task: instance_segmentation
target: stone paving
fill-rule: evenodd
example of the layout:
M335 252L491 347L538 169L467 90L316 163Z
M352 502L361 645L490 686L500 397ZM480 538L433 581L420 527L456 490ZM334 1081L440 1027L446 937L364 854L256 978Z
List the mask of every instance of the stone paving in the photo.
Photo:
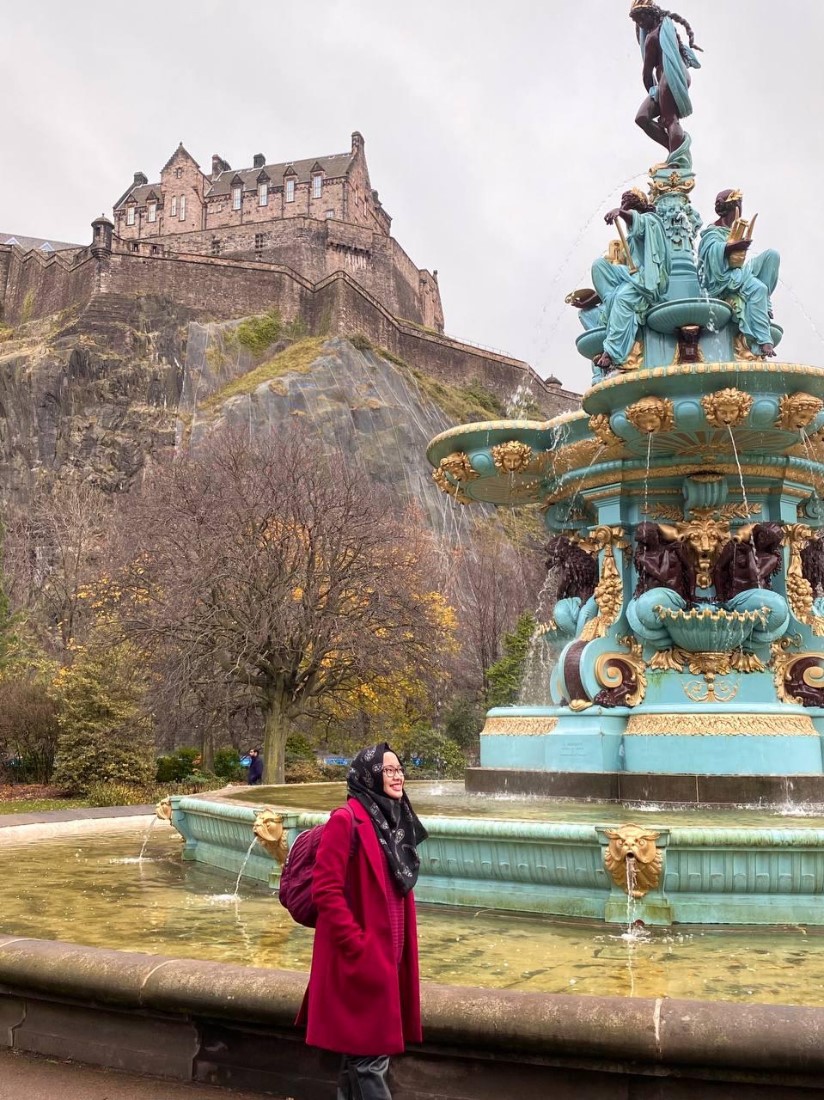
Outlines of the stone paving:
M72 1063L59 1062L33 1055L0 1049L0 1100L225 1100L259 1100L263 1093L238 1092L210 1086L191 1085L158 1078L146 1077Z
M55 823L144 816L155 813L155 805L138 805L136 806L106 807L93 808L87 807L74 807L64 810L43 811L14 814L0 814L0 829L25 825Z

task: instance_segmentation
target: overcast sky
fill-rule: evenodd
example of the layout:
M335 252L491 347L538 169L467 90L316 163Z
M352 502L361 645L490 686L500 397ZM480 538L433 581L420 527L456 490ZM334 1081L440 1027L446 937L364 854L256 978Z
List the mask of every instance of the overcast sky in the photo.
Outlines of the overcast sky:
M274 162L346 151L354 129L363 131L372 183L393 219L393 233L418 266L438 269L448 334L507 351L580 391L589 384L589 367L573 348L579 324L562 299L569 290L589 283L588 267L612 236L601 220L628 184L639 183L662 151L633 125L643 94L640 60L627 0L474 0L271 0L244 4L219 0L151 5L92 0L6 0L0 121L0 230L86 243L92 218L110 207L140 169L153 181L180 140L208 172L215 151L237 168L249 166L256 151ZM704 66L693 80L694 116L688 120L699 181L693 202L706 221L711 220L713 197L722 187L742 187L747 212L760 214L754 249L776 247L782 254L782 284L775 298L776 319L787 331L779 358L824 365L824 295L820 273L822 218L819 202L824 160L820 115L824 99L824 2L815 0L680 0L672 6L692 22Z

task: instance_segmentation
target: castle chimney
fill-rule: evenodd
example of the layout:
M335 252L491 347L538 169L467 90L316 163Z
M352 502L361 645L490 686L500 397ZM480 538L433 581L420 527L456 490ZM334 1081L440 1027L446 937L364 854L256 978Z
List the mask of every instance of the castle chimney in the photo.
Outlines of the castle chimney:
M253 168L264 168L266 160L264 153L256 153L253 158Z
M229 163L218 154L212 154L212 176L213 178L217 176L222 172L230 169Z
M363 136L360 132L356 131L352 133L352 155L359 151L363 151L365 147L365 140Z
M148 181L147 176L143 172L139 171L134 173L134 186L143 185L147 185Z

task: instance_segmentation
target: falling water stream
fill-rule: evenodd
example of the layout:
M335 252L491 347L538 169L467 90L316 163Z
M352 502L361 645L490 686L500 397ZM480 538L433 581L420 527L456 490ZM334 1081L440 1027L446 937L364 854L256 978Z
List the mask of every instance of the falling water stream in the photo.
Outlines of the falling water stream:
M651 462L651 452L653 435L651 431L648 435L644 484L643 509L643 514L645 517L648 513L648 498L649 478Z
M750 515L750 507L746 492L742 469L734 437L731 425L728 424L727 427L738 472L740 485L742 493L743 502L748 516Z
M233 897L238 897L241 881L253 849L257 841L257 836L253 836L252 840L247 851L242 864L240 868L233 892Z
M144 835L143 840L138 859L138 862L142 862L144 858L145 853L153 827L158 819L156 816L153 816L150 821Z

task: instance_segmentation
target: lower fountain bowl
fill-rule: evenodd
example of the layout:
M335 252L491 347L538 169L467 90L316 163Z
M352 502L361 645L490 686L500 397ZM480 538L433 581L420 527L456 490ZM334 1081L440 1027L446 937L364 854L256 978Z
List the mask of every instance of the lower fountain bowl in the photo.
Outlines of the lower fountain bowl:
M756 628L765 626L770 611L767 607L748 611L729 611L719 608L693 608L688 611L672 609L659 604L655 609L656 614L677 647L689 653L728 653L741 647Z

